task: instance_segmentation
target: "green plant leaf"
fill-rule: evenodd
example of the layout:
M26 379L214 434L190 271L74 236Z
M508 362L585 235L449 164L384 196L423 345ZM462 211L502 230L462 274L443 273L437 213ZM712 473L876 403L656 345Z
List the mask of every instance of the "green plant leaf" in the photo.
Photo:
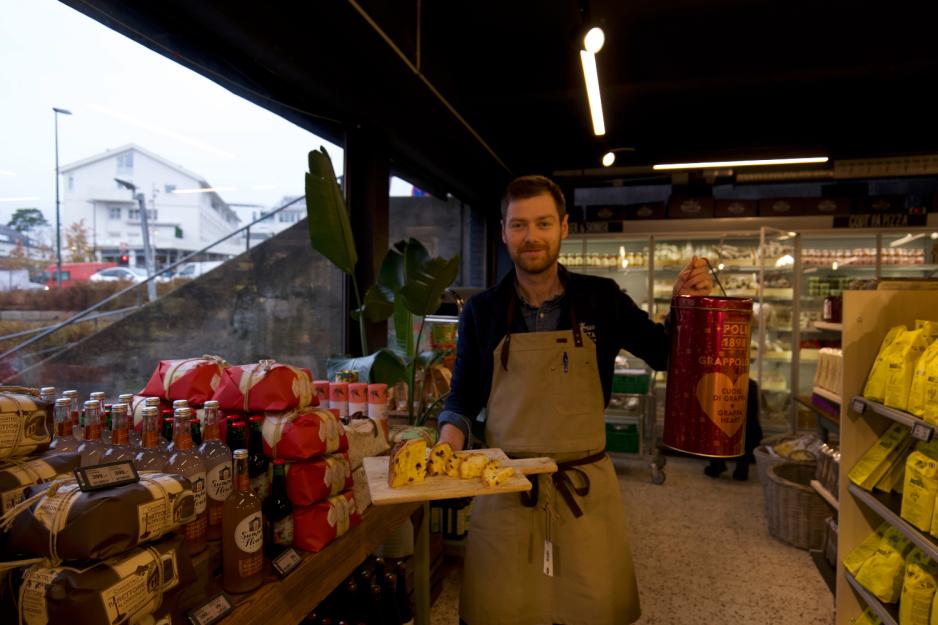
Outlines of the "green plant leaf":
M413 315L404 307L403 298L397 297L394 302L394 323L396 343L398 348L404 353L409 355L415 352L413 325Z
M327 360L327 378L333 380L337 371L344 370L354 370L358 372L360 380L372 383L384 383L390 386L401 380L406 380L407 359L389 348L383 348L367 356L354 358L347 356L333 356Z
M362 314L368 323L378 323L386 320L395 312L394 293L385 287L376 284L369 288L365 295L363 303L361 307L352 312L352 317L357 320Z
M421 242L414 238L411 238L405 242L401 241L395 244L395 249L399 250L404 257L404 280L401 286L408 281L412 275L419 273L420 269L430 258L429 252Z
M445 350L429 350L421 352L417 355L416 361L419 368L429 368L441 362L443 358L452 353L452 350L447 349Z
M457 255L448 260L438 257L426 260L418 267L412 267L408 261L408 270L407 281L397 295L403 299L404 306L413 314L424 316L432 314L439 308L443 293L454 281L459 270L459 256Z
M388 250L383 259L380 267L377 279L377 283L389 289L395 293L404 285L406 278L404 252L407 244L403 241L399 241Z
M309 153L309 172L305 175L306 200L310 241L313 248L329 260L345 273L352 275L357 261L357 255L346 205L340 189L337 183L331 160L324 148Z

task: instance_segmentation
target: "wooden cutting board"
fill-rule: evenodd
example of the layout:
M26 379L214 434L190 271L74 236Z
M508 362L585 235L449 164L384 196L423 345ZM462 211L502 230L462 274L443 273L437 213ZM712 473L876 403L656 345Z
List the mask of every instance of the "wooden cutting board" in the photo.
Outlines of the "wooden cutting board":
M524 475L556 472L557 468L556 463L550 458L543 457L518 460L510 460L501 449L493 448L460 452L456 455L468 453L483 453L493 460L499 460L502 466L510 466L516 468L516 474L497 487L485 487L479 478L464 479L445 476L427 477L424 482L392 489L388 484L388 474L389 456L367 457L362 460L367 478L373 505L383 505L519 492L530 490L532 484Z

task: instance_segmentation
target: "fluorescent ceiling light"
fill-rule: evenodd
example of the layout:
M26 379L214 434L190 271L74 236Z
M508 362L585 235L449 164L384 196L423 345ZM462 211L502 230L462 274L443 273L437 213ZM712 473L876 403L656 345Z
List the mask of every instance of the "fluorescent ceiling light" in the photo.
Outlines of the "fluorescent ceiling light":
M584 46L585 50L595 55L602 49L605 39L604 31L598 27L594 27L588 31L584 38Z
M615 161L615 155L611 150L603 155L601 162L604 167L609 167L613 165Z
M594 54L582 49L580 53L591 116L595 135L600 136L605 135L605 128L599 82Z
M37 201L40 199L38 196L21 196L19 197L0 197L0 202L14 202Z
M657 164L653 166L653 170L670 170L731 167L767 166L780 165L809 164L817 164L829 162L829 157L823 157L784 158L776 159L769 159L725 161Z
M12 171L6 170L0 170L0 175L5 176L16 176L16 173Z
M207 187L205 188L181 189L176 189L171 193L178 194L183 194L204 193L236 190L236 187Z
M904 236L889 243L889 246L892 248L899 247L916 240L924 237L926 235L923 233L914 234L909 233Z

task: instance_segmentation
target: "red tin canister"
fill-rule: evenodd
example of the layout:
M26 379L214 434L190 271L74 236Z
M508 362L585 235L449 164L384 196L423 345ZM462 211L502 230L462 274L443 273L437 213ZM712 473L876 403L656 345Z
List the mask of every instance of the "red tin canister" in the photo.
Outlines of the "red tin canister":
M748 392L752 303L751 298L698 296L679 296L672 299L673 333L667 381L664 445L677 450L706 457L730 457L743 455Z

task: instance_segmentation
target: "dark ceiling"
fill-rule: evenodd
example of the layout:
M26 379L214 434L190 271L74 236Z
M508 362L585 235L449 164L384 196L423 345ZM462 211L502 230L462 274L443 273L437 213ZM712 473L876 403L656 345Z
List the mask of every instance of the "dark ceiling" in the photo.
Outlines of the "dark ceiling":
M609 147L633 147L636 151L620 155L619 163L632 166L679 160L827 154L837 158L919 153L938 149L938 135L932 84L938 76L935 3L733 0L533 1L449 0L309 0L301 2L62 0L69 5L338 144L349 125L371 129L387 141L398 173L469 200L489 202L512 175L598 168L600 155ZM597 57L608 136L593 136L578 53L587 25L603 26L607 43Z

